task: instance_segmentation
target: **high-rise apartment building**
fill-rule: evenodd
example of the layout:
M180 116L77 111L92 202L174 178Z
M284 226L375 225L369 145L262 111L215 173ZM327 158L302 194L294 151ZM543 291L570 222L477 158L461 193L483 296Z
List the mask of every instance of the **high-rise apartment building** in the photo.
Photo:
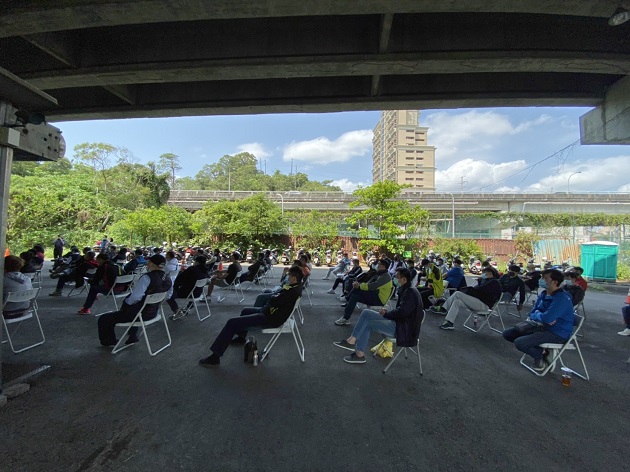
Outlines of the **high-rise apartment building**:
M391 110L382 112L380 120L374 129L373 144L373 182L388 180L394 181L400 184L408 184L414 188L429 192L435 192L435 147L428 145L427 138L428 128L418 126L419 110Z

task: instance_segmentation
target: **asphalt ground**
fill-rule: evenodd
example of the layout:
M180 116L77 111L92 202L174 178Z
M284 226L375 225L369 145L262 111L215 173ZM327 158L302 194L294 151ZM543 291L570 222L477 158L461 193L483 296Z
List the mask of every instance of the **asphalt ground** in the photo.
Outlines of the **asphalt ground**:
M424 376L419 376L417 362L401 356L387 374L381 373L388 360L370 357L365 365L350 365L341 361L346 352L331 344L349 335L353 327L337 327L333 323L343 312L334 296L325 293L332 281L321 281L325 269L318 268L312 277L313 307L304 302L305 323L300 328L306 348L306 363L300 363L291 335L282 335L266 361L256 368L242 363L242 346L229 348L219 367L208 369L197 365L228 318L239 314L241 307L253 303L258 287L247 290L245 303L211 301L212 317L201 323L193 315L170 324L173 346L151 358L142 342L116 355L98 345L95 317L76 315L84 297L48 298L55 282L46 278L39 303L42 322L47 339L44 345L15 356L3 345L4 376L42 364L53 366L30 381L31 389L0 408L0 468L4 471L135 471L182 470L227 471L429 470L450 471L617 471L630 470L627 454L630 434L628 414L630 338L618 336L625 293L598 287L589 288L585 301L587 320L581 346L591 378L589 382L573 377L571 387L563 387L557 373L540 379L519 365L519 352L498 334L487 330L476 334L462 328L463 313L456 320L454 332L439 331L440 316L429 314L420 336ZM154 325L149 328L152 341L164 339L161 329ZM104 311L114 304L99 300L92 312ZM580 368L576 356L569 352L565 359L571 367ZM505 320L508 326L517 320L511 316ZM268 337L258 333L259 345ZM371 346L381 339L373 334Z

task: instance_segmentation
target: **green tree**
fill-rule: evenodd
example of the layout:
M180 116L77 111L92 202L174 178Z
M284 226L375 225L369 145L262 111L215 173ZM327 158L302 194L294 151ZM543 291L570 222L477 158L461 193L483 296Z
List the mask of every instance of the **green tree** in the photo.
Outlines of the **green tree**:
M323 240L330 241L338 236L339 216L333 212L323 212L315 210L304 212L292 211L287 214L287 222L291 233L299 237L297 245L312 249L323 246Z
M182 169L179 158L176 154L170 153L167 153L160 155L157 166L157 170L160 172L168 173L170 181L170 187L173 188L175 187L176 177L176 172Z
M95 176L100 175L103 181L103 185L105 190L107 189L108 177L108 171L112 164L112 160L116 156L117 148L112 145L104 143L82 143L74 146L74 157L77 162L81 162L93 168Z

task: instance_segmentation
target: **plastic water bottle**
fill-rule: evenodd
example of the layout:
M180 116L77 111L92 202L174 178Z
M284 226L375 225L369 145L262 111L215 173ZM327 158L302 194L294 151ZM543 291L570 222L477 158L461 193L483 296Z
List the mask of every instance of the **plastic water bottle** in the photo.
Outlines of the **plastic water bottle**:
M477 327L478 325L478 319L476 315L473 318L473 323L474 327Z
M253 362L253 366L257 366L258 364L258 351L256 350L254 351Z

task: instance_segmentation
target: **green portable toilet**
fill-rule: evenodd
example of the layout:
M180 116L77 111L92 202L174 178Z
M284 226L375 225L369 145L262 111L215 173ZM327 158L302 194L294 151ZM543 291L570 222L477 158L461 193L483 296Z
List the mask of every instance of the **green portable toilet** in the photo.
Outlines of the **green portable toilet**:
M613 282L617 281L616 280L618 255L618 244L607 241L593 241L581 244L581 266L584 270L583 276L589 280Z

